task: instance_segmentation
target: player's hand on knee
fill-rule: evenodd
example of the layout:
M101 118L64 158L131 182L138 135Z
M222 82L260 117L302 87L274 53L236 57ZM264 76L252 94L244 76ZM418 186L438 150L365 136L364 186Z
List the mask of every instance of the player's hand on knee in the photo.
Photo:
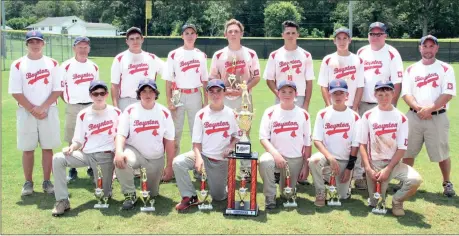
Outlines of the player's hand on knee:
M196 171L200 173L202 170L203 162L202 158L196 158L195 165L195 167Z
M372 180L373 181L377 181L377 172L370 168L365 170L367 171L366 172L367 176L369 176Z
M348 169L345 169L342 176L341 177L340 181L342 182L340 183L347 183L345 182L349 181L351 174L352 171Z
M115 166L120 169L124 169L126 165L126 157L124 153L125 152L116 152L114 160Z
M332 172L335 176L339 175L340 169L339 165L335 158L334 157L330 157L328 158L327 158L330 164L330 165Z
M273 155L276 166L276 167L281 169L285 168L287 161L279 154L275 154L277 155Z
M171 180L173 175L173 171L172 167L166 167L164 170L162 178L162 181L167 182Z
M300 180L304 180L308 178L307 177L309 176L309 168L307 164L306 165L306 161L302 168L299 175L298 179Z
M384 168L380 171L377 173L379 174L377 178L377 181L382 182L386 181L389 177L391 170L388 168L386 167Z

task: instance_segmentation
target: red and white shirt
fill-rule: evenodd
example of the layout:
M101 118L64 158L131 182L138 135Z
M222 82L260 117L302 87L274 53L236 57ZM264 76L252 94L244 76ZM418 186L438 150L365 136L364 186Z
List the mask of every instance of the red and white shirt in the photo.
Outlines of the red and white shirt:
M383 160L390 161L395 153L398 149L405 150L407 149L408 139L408 120L404 114L394 107L391 111L381 111L378 106L364 113L361 119L361 125L358 137L359 143L363 144L367 144L367 151L370 160Z
M84 63L78 62L74 57L66 61L61 64L61 69L63 72L63 79L65 86L63 97L64 97L66 103L72 104L93 102L92 101L89 95L89 87L91 80L99 80L99 68L95 63L88 59Z
M282 47L277 50L270 53L264 72L263 77L266 80L275 80L277 85L284 80L293 80L297 86L298 96L305 96L306 84L306 80L315 80L312 57L310 53L298 46L295 50L289 51ZM289 78L289 73L291 74L291 78Z
M266 109L262 118L259 131L259 139L262 140L264 139L269 140L282 156L289 158L296 158L302 156L302 151L304 146L311 146L311 126L309 113L296 105L293 110L283 110L279 103Z
M352 106L354 101L355 95L357 88L361 88L365 86L364 73L363 60L356 55L352 53L348 56L339 56L336 52L325 56L321 64L319 76L318 80L318 84L323 87L328 87L330 82L335 79L341 79L345 80L348 86L348 91L349 95L345 105Z
M139 82L143 79L151 79L156 80L157 75L161 74L162 76L164 63L160 58L153 54L143 51L139 54L135 54L127 50L115 56L112 64L111 71L111 83L119 85L120 89L120 98L130 97L131 98L136 98L136 91L138 87Z
M57 61L44 55L43 57L37 60L31 60L26 55L14 61L11 65L8 92L10 94L23 94L30 103L36 106L42 105L54 91L63 91L64 85L61 79L61 72ZM56 106L57 101L51 105Z
M332 154L335 159L340 160L349 160L349 156L351 151L351 147L359 147L359 143L357 139L357 134L359 126L359 122L360 118L358 114L348 107L345 111L335 111L332 106L330 106L319 111L316 117L312 140L322 141L327 150Z
M171 81L176 83L177 88L184 89L197 88L202 86L202 81L208 81L207 61L207 57L205 53L196 48L191 50L187 50L181 47L175 50L174 50L169 53L167 58L165 70L163 75L165 80Z
M164 156L164 147L163 138L169 140L174 140L175 136L175 130L173 121L169 110L157 102L152 109L148 110L142 107L139 101L127 107L121 116L117 134L126 137L126 143L134 147L147 159L158 159Z
M448 94L456 97L456 83L454 71L452 66L437 59L432 65L425 65L420 61L408 67L405 73L402 85L402 96L407 95L412 95L418 104L423 107L432 105L442 94ZM450 104L446 104L444 108L447 109Z
M100 111L93 110L92 106L85 108L78 113L76 123L74 135L72 141L82 144L81 151L85 153L92 153L108 151L113 151L115 148L115 139L119 118L121 114L120 110L108 104L105 109Z
M192 137L192 143L202 143L202 154L211 158L218 160L224 160L223 152L225 148L227 148L231 141L231 137L237 137L238 131L239 129L236 120L236 115L233 110L226 106L220 111L214 111L210 109L209 105L197 112L194 122Z
M383 80L386 81L391 81L395 84L401 83L403 76L403 66L402 59L398 51L390 45L386 44L384 47L377 51L372 50L370 45L366 45L358 50L357 55L363 60L365 83L364 91L362 101L370 103L378 103L374 95L374 89L376 82Z
M230 74L235 74L237 80L236 84L240 83L244 80L248 82L254 77L260 76L260 66L258 58L256 52L253 50L243 46L238 51L233 51L226 47L222 49L215 52L212 58L210 72L209 77L212 77L222 79L227 87L230 85L227 79ZM227 96L227 99L234 100L238 98L238 97ZM233 66L233 58L236 58L236 67Z

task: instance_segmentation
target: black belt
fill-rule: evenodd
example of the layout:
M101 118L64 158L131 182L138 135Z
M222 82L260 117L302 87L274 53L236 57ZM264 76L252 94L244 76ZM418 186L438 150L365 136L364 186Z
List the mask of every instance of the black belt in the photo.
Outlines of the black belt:
M377 105L377 103L367 102L361 101L364 103L366 103L372 105Z
M440 109L440 110L432 112L431 115L438 115L446 112L446 109ZM417 111L411 108L410 107L410 111L414 111L412 112L417 113Z
M93 103L91 102L87 102L89 103L76 103L79 105L89 105Z

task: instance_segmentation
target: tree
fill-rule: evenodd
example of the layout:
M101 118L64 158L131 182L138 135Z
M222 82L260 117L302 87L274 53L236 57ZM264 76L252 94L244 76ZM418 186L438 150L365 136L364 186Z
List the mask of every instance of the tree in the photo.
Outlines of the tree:
M12 18L6 21L6 24L12 28L12 29L19 30L23 30L29 25L35 23L37 19L35 17L27 18L20 17L18 18Z
M265 8L264 14L265 18L264 22L265 30L265 36L270 37L278 37L282 34L282 29L281 24L286 20L292 20L296 22L301 22L301 16L296 7L292 3L288 2L276 2L272 3Z
M229 10L231 5L227 2L220 2L212 1L211 3L210 1L208 8L204 11L204 15L207 21L208 25L209 36L219 36L223 35L224 27L225 22L229 19L231 14Z
M261 37L265 35L264 26L264 18L265 20L264 12L267 0L230 0L229 2L231 6L230 8L232 17L228 17L227 20L234 18L241 22L244 26L244 36L251 37Z

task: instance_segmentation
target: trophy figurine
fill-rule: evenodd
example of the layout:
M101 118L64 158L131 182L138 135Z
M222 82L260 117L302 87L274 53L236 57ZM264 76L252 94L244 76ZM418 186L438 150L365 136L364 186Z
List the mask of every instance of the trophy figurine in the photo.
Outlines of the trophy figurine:
M372 209L372 213L379 214L386 214L387 212L387 210L385 206L385 199L382 197L381 192L381 184L378 180L376 183L376 189L373 197L377 200L377 202L376 206Z
M200 190L199 190L197 195L199 196L201 204L198 205L198 209L202 211L203 210L212 210L213 208L212 203L211 205L211 200L209 200L209 194L207 189L206 191L206 179L207 177L204 166L203 165L201 176L201 185Z
M154 202L155 202L154 199L150 199L150 195L147 186L147 177L146 170L145 168L141 168L141 173L142 177L141 182L141 187L140 198L144 205L140 210L143 212L151 212L155 211ZM151 204L149 205L151 206L147 206L147 203Z
M241 180L241 185L238 191L238 194L240 198L240 203L239 201L240 208L244 209L246 204L245 199L248 193L246 186L247 181L246 179L248 175L249 174L245 172L244 175Z
M108 208L109 206L109 204L107 204L108 198L109 197L104 197L103 184L103 179L101 167L98 164L97 166L98 177L97 180L97 187L95 190L95 195L98 201L98 203L94 205L94 208L99 209ZM105 203L102 203L102 199L103 201Z
M287 71L287 80L289 81L293 81L293 76L291 63L288 62L287 65L288 70Z
M230 89L234 89L235 88L235 84L237 79L236 78L236 66L237 62L236 57L233 57L231 71L230 69L231 73L230 71L227 81L228 80L230 87Z
M288 164L286 164L285 171L286 174L285 185L283 192L283 193L287 200L284 204L283 202L283 206L287 208L292 207L292 208L297 207L296 198L296 189L293 189L291 186L290 172Z
M177 107L183 106L183 102L182 104L180 100L181 98L181 93L180 91L177 87L175 82L173 82L172 87L172 95L171 99L170 99L174 106Z
M237 84L237 88L239 88L242 90L242 94L241 97L242 95L242 100L243 102L245 98L246 105L247 104L251 104L249 97L247 81L244 80L242 83Z
M339 194L337 190L336 183L336 179L334 175L332 174L330 177L329 185L327 188L328 192L327 196L328 195L327 205L332 206L341 206L340 198Z

